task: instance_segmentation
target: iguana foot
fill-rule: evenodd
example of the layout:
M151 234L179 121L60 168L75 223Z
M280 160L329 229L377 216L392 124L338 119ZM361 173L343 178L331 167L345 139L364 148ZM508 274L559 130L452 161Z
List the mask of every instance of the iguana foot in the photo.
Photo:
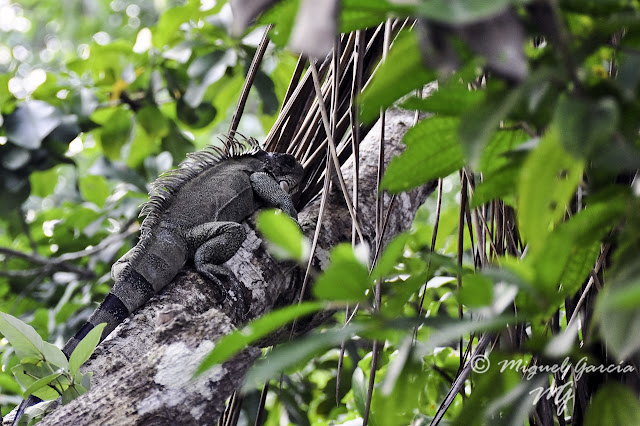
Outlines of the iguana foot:
M202 265L196 268L199 273L211 281L215 292L217 293L216 297L221 306L223 311L234 318L240 323L244 323L248 320L247 315L249 311L251 294L244 285L237 279L233 273L226 268L220 265L210 265Z

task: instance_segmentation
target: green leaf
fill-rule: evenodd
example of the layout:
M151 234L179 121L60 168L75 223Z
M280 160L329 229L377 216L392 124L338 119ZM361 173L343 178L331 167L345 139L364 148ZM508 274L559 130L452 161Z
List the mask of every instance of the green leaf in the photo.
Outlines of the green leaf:
M512 163L506 165L499 169L489 174L484 175L481 183L474 190L470 205L471 208L476 208L494 199L501 199L506 202L511 201L507 198L515 193L517 180L521 171L521 165L516 163Z
M136 113L136 121L140 124L150 137L155 138L162 138L168 135L170 130L168 120L156 105L146 105Z
M462 286L459 293L460 302L470 308L475 308L489 306L493 300L493 282L487 277L480 274L467 274L462 277Z
M352 377L352 386L356 408L361 416L364 416L366 405L367 390L368 388L367 379L363 371L360 367L355 367Z
M43 198L53 193L61 175L61 167L57 166L45 171L35 171L30 174L29 178L31 185L31 194Z
M640 349L640 281L637 276L633 278L621 279L608 283L605 293L599 295L597 307L597 312L601 330L606 330L603 336L609 350L619 360L625 360L638 353Z
M438 21L454 24L467 24L487 19L502 12L512 4L513 0L497 0L493 1L477 0L429 0L431 1L421 2L417 9L419 15Z
M60 370L54 373L37 380L31 385L23 392L23 398L26 398L34 393L43 387L48 385L64 373Z
M621 218L625 210L625 194L608 194L603 200L599 201L594 200L583 210L574 215L571 219L558 225L546 238L543 244L545 248L526 257L525 261L535 272L536 285L547 297L549 302L559 302L578 291L584 280L593 267L600 249L600 241L615 225ZM562 291L558 291L558 283L562 283Z
M160 17L152 33L152 42L155 47L162 48L166 45L170 45L176 40L181 39L181 32L180 27L185 23L192 19L197 19L201 18L201 12L199 11L200 1L189 1L186 5L182 6L174 7L165 11Z
M564 95L559 98L554 119L558 127L560 139L563 145L572 155L583 158L588 158L595 150L610 144L610 138L618 127L620 115L615 101L610 98L604 98L592 103L587 99L581 99Z
M493 96L487 98L485 102L470 110L461 117L461 124L459 130L460 139L467 160L473 168L478 168L480 159L484 150L491 138L498 129L500 122L506 118L508 113L514 108L522 96L523 91L522 87L510 90L506 93L492 94Z
M197 129L205 127L213 121L217 114L217 110L211 103L203 102L196 106L195 108L190 106L185 102L184 97L179 99L176 105L176 114L178 119L192 128Z
M0 331L11 344L19 358L23 358L29 356L34 356L39 358L43 357L43 351L44 341L31 326L8 314L0 312Z
M610 426L640 424L640 403L635 393L628 387L622 384L613 382L609 382L600 389L593 398L587 410L585 417L585 426Z
M51 374L54 369L49 365L45 363L41 363L40 365L28 364L22 364L15 365L11 370L16 380L20 385L25 390L32 386L36 381ZM45 400L58 398L59 396L58 392L50 387L47 386L41 387L33 391L33 394L38 397Z
M91 379L93 375L93 372L88 372L84 374L78 372L76 375L77 378L79 374L81 379L76 381L79 382L83 388L87 390L87 391L90 390L91 384Z
M268 241L270 250L278 259L292 259L302 263L307 260L310 253L310 246L308 242L304 237L300 228L296 222L286 214L279 210L273 209L260 212L257 219L257 227L261 233Z
M253 321L242 329L236 331L221 338L212 350L204 359L194 373L194 378L213 366L224 362L241 350L247 347L263 337L296 319L320 310L327 306L323 303L317 302L307 302L290 306L269 313Z
M110 160L120 160L122 148L131 139L133 132L132 133L133 124L130 111L124 108L117 108L108 118L103 124L100 134L100 142L104 153Z
M423 87L427 83L433 81L438 77L435 71L425 69L421 58L415 31L405 31L399 34L390 50L385 62L381 64L372 78L371 82L359 98L360 112L361 121L366 123L371 121L379 115L381 108L386 108L399 98L412 90Z
M293 27L300 2L300 0L283 0L276 3L262 14L258 19L258 23L262 25L269 24L275 24L269 35L271 40L278 46L285 46L289 40Z
M66 369L68 368L68 361L66 357L62 351L56 346L52 344L47 342L43 342L42 351L45 361L54 365L61 368Z
M314 285L313 291L316 297L325 300L358 301L366 299L365 290L371 288L372 284L367 266L360 262L356 257L350 244L342 243L335 247L332 251L330 257L330 263L323 273L319 276Z
M101 323L94 327L78 344L69 358L69 369L72 376L75 376L81 365L92 355L100 341L101 334L107 323Z
M398 235L389 243L382 254L379 258L371 274L371 276L377 279L383 277L388 276L401 258L402 258L409 235L407 232Z
M97 175L87 175L79 179L79 185L80 191L84 199L97 205L98 207L103 208L106 200L111 193L108 183L105 177Z
M582 161L571 156L560 144L558 132L556 126L551 126L543 137L539 145L527 158L521 172L518 184L518 194L517 207L520 230L525 240L530 246L531 254L535 255L539 251L544 250L544 241L552 228L564 215L566 206L570 201L577 186L581 182L584 165Z
M448 86L439 88L439 89L425 98L410 97L400 104L402 109L416 110L450 116L459 116L472 108L482 101L486 96L486 92L481 90L470 90L465 86L453 84Z
M458 135L458 129L460 122L457 118L435 116L421 121L406 133L403 140L407 147L403 153L391 160L383 178L382 187L392 192L398 192L408 190L440 177L445 177L464 166L463 154Z
M4 118L4 126L7 138L13 143L26 149L32 150L40 148L41 144L45 137L51 133L57 126L61 124L62 114L57 108L43 101L37 100L30 100L22 103L10 114Z
M75 384L70 386L63 392L62 397L62 405L65 405L72 401L76 399L83 394L88 391L82 386L78 384Z

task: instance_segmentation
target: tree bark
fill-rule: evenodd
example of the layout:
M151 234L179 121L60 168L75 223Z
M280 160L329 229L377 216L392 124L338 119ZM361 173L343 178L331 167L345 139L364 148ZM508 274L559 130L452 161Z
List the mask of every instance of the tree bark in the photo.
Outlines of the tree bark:
M244 375L261 353L259 347L249 347L222 365L215 367L195 380L190 379L195 369L221 337L231 332L241 320L234 305L217 306L216 291L193 270L182 272L158 295L115 330L98 348L83 369L94 372L91 390L72 402L55 410L44 418L41 425L78 425L82 424L127 425L175 424L213 425L224 411L227 399L241 384ZM299 292L305 270L289 262L277 262L266 252L264 243L249 224L245 224L248 236L241 249L226 265L247 288L251 294L249 319L258 317L276 307L291 303ZM375 203L378 147L380 138L380 127L378 123L361 144L358 216L366 239L372 248L375 235ZM328 264L329 250L338 243L351 240L351 220L342 193L333 190L328 199L313 265L319 271ZM397 233L410 227L416 210L436 186L428 185L408 193L398 194L391 208L383 242L387 242ZM412 112L393 110L387 113L385 129L385 146L386 162L402 150L401 138L414 121ZM306 206L298 215L304 234L312 238L319 215L320 196ZM351 191L353 168L351 159L341 168ZM277 333L270 339L260 341L264 346L276 343ZM385 195L385 211L391 198Z

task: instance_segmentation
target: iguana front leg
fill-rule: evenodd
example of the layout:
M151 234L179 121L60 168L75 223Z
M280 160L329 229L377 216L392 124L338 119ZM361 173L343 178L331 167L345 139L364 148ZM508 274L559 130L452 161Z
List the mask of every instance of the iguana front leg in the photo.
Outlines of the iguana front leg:
M241 224L234 222L210 222L198 226L187 232L186 239L192 253L196 270L214 283L221 293L219 298L221 305L230 298L234 305L242 307L239 318L244 321L249 308L248 291L227 268L221 265L231 258L238 250L247 236Z
M297 213L289 194L280 187L279 183L268 174L264 172L255 172L249 177L254 191L268 206L280 208L283 211L297 221Z

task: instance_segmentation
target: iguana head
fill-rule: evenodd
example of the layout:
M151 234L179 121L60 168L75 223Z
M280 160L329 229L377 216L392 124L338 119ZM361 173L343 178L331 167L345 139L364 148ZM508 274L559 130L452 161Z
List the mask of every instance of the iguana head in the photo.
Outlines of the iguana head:
M283 190L290 194L297 192L303 176L303 167L292 155L284 153L273 153L263 151L256 155L264 163L264 171L271 174L279 184Z

